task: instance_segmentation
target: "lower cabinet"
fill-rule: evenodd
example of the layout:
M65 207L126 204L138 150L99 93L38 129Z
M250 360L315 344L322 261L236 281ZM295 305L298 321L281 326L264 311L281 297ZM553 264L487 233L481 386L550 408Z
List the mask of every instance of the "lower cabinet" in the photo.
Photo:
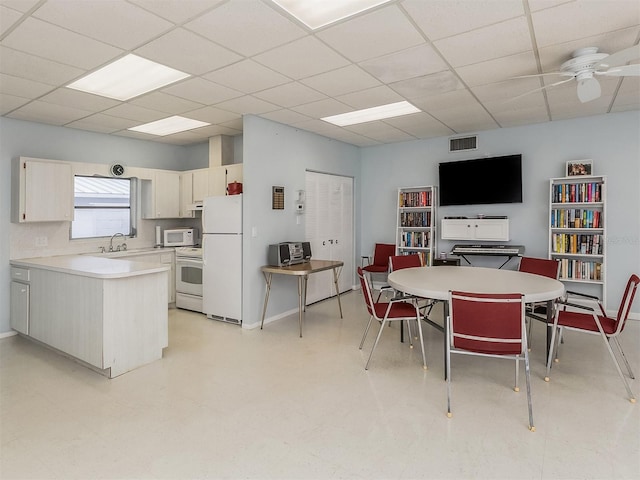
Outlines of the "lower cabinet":
M445 240L504 241L509 241L509 219L443 219L441 223L441 238Z
M29 301L30 285L22 282L12 281L10 289L10 318L11 328L22 334L29 335Z
M118 258L129 260L150 263L158 263L168 265L171 267L168 277L168 303L175 303L175 252L171 250L172 251L156 252L155 251L143 254L124 255Z

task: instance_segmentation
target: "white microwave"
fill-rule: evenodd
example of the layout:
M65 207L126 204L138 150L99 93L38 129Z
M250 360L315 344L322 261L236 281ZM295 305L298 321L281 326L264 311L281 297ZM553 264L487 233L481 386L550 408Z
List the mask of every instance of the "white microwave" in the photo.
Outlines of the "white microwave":
M173 229L164 229L164 247L190 246L196 245L198 234L197 229L191 228L177 228Z

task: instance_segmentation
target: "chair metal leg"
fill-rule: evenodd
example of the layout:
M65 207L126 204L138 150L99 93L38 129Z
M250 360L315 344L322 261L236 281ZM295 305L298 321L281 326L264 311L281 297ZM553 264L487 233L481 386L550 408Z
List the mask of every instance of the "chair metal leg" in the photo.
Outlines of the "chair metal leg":
M535 432L535 428L533 420L532 407L531 395L530 378L530 369L528 352L526 348L524 349L525 361L525 373L526 379L527 399L528 403L529 423L529 429L533 432Z
M413 335L411 330L410 321L408 318L406 321L407 329L409 337L410 345L410 349L412 349L414 348L413 343Z
M359 349L362 349L367 335L369 331L373 318L371 315L368 322L364 333L360 344Z
M625 355L619 340L618 337L611 337L616 345L619 351L627 369L628 375L629 373L630 378L635 379L635 377L627 360L626 355Z
M423 369L426 370L428 369L426 361L426 357L424 343L423 334L420 320L418 320L417 325L418 323L419 339L422 353L423 363ZM416 313L419 314L419 312Z
M611 357L618 373L623 382L629 396L629 400L633 403L635 403L636 399L626 379L623 374L617 359L616 358L614 353L606 336L602 330L600 325L598 323L598 327L601 333L602 338Z
M447 387L447 417L452 418L451 405L451 372L450 374L451 366L450 343L448 338L446 338L445 343L445 372ZM446 317L444 321L447 321Z
M515 392L519 392L519 359L520 358L516 357L515 364L515 379L514 390Z
M384 329L385 323L387 323L386 319L381 322L381 323L379 331L373 346L370 353L369 357L365 366L365 370L368 370L368 367L373 354L376 347L379 341L381 336Z
M547 360L546 374L544 380L549 383L549 378L551 366L551 363L553 359L554 349L555 351L557 333L559 328L554 324L551 328L552 328L552 332Z

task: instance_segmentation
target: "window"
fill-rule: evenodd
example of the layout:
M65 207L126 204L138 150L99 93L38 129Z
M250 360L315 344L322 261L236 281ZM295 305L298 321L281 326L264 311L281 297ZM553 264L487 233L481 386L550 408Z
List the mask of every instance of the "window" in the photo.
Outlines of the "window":
M121 233L127 236L135 236L135 217L133 205L135 186L131 179L82 176L74 176L74 220L71 225L71 239L103 237L109 237L116 233Z

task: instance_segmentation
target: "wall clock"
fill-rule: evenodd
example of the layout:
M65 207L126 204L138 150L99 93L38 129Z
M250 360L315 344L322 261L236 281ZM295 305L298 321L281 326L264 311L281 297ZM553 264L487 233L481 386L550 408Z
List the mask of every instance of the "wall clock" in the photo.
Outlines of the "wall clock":
M111 175L116 176L122 176L124 173L124 166L120 164L114 164L110 166L110 171Z

